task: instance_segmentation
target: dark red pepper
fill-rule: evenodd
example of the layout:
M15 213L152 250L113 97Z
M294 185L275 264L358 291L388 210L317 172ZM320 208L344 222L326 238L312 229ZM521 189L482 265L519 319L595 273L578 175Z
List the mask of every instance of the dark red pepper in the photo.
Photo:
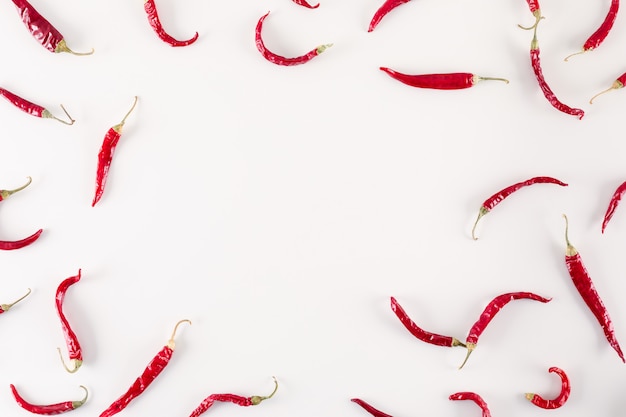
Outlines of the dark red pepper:
M9 304L0 304L0 314L1 314L8 311L13 306L25 298L31 293L31 289L29 288L26 294Z
M79 269L78 274L65 279L60 284L57 288L55 300L57 312L61 321L64 336L68 352L69 358L73 365L71 370L64 362L60 349L58 349L60 357L64 367L68 372L73 373L79 369L83 362L82 350L76 334L72 329L63 311L63 304L66 292L70 287L81 279L81 270Z
M550 373L556 373L561 379L561 391L554 399L543 399L540 395L532 393L526 393L525 397L535 405L541 408L548 409L555 409L560 407L568 400L570 393L570 385L569 378L563 370L557 367L548 368Z
M241 406L246 407L260 404L263 401L272 397L276 392L278 388L278 384L276 378L274 378L275 387L272 393L267 396L254 396L248 397L232 394L211 394L201 402L195 410L191 413L189 417L197 417L205 412L216 402L229 402Z
M508 83L510 82L503 78L482 77L469 73L452 73L430 74L415 74L413 75L401 73L386 67L380 67L381 70L389 75L393 78L403 83L413 87L434 89L447 90L454 90L470 88L480 81L487 80L496 80Z
M40 118L50 118L71 126L75 121L67 112L63 105L60 106L70 120L70 122L65 121L56 117L49 111L42 106L33 103L3 88L0 88L0 95L9 101L16 107L27 113Z
M194 43L198 38L198 32L190 39L181 41L174 38L165 31L161 23L156 7L154 0L145 0L144 7L148 17L149 22L151 26L157 34L159 38L170 45L174 47L181 47L190 45Z
M382 19L384 17L391 11L397 7L401 5L410 1L411 0L386 0L375 13L369 24L368 32L372 32L376 27Z
M85 386L80 386L85 392L85 397L78 401L67 401L59 403L46 405L38 405L29 403L22 397L20 395L12 383L10 387L17 403L26 410L32 413L43 415L54 415L63 413L77 409L87 401L88 395L88 391Z

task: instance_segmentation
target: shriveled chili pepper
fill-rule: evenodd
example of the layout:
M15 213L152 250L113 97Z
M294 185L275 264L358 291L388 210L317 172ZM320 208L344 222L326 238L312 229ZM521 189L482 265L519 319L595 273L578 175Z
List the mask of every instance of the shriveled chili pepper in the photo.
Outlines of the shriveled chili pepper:
M79 53L72 50L68 47L62 34L47 20L26 0L12 0L16 6L22 20L34 38L45 48L50 51L56 53L67 52L76 55L89 55L93 53L93 48L90 52L84 53Z
M393 417L375 408L366 402L362 400L357 398L354 398L350 400L363 408L369 413L375 417Z
M122 129L128 116L129 116L136 106L138 98L135 96L134 102L131 108L120 123L110 128L107 132L105 136L98 155L98 162L96 180L96 186L94 198L92 202L92 208L101 199L105 186L113 156L117 145L121 135Z
M291 0L295 3L299 5L303 6L307 8L312 9L318 8L320 4L312 5L305 0Z
M482 412L482 417L491 417L491 414L487 404L481 396L476 393L472 392L458 392L449 396L449 400L470 400L477 404L481 408Z
M599 323L609 344L611 345L623 362L626 362L620 346L616 337L611 319L605 306L597 292L591 278L586 269L579 253L571 244L568 238L568 221L567 216L563 215L566 223L565 231L566 249L565 263L571 278L578 292Z
M155 356L150 362L142 373L133 383L125 393L116 400L104 411L100 415L100 417L109 417L118 413L128 406L129 403L143 393L147 388L165 368L171 359L175 347L175 343L174 339L177 329L181 323L187 323L191 324L190 320L185 319L178 322L176 325L168 342Z
M301 56L288 58L274 53L267 49L262 38L262 32L263 22L270 12L269 11L260 18L257 24L255 32L255 41L257 48L266 60L277 65L288 66L303 64L314 58L323 52L328 48L332 46L332 44L321 45Z
M453 337L441 335L429 332L416 325L397 301L394 297L391 297L391 308L401 322L411 334L420 340L433 345L449 347L460 346L465 347L465 345L457 339Z
M69 358L73 365L71 370L66 364L63 359L60 348L57 349L63 365L68 372L73 373L79 369L83 362L82 350L76 334L72 329L63 311L63 304L66 292L70 287L81 279L81 270L79 269L78 274L65 279L61 282L56 291L56 309L62 324L62 328L68 352Z
M278 384L276 378L274 378L275 387L272 393L267 396L254 396L248 397L232 394L211 394L201 402L195 410L191 413L189 417L197 417L205 412L216 402L229 402L244 407L256 405L260 404L263 401L272 397L276 392L278 388Z
M513 184L497 192L484 201L479 210L477 218L473 226L471 234L474 240L478 239L475 235L475 230L480 219L490 211L503 200L513 193L524 187L536 184L548 183L563 186L567 186L569 185L555 178L544 176L537 177L534 177L524 181Z
M523 28L521 29L528 30L535 29L539 23L544 17L542 16L541 11L538 0L527 0L527 3L529 7L530 11L536 19L534 24L532 26L526 27L518 24L518 27Z
M26 410L32 413L44 415L54 415L63 413L77 409L87 401L88 395L88 389L82 385L79 386L85 391L85 395L83 399L76 401L67 401L59 403L46 405L38 405L27 402L17 391L14 385L12 383L10 386L15 399L20 406Z
M569 378L563 370L557 367L549 367L549 373L556 373L561 379L561 392L553 399L545 399L538 394L530 393L526 393L525 397L535 405L541 408L548 409L555 409L560 407L568 400L570 393L570 385Z
M0 250L14 250L22 248L31 244L37 240L43 231L44 230L40 229L38 231L27 237L23 239L16 241L0 241ZM26 188L32 181L32 177L28 177L27 183L15 189L11 190L0 190L0 201L2 201L11 195Z
M0 95L9 101L16 107L27 113L40 118L50 118L71 126L75 121L66 110L63 105L59 105L70 120L69 122L58 118L42 106L33 103L3 88L0 88Z
M466 339L467 354L459 369L463 368L470 355L476 347L478 340L480 336L497 313L506 305L513 300L526 299L537 301L544 303L550 302L551 298L546 298L531 292L513 292L499 295L489 302L478 319L471 328Z
M626 182L624 182L619 186L618 186L610 200L609 205L603 219L602 228L602 233L604 233L605 229L613 215L618 206L621 199L623 195L626 191Z
M552 106L562 112L571 115L576 116L581 120L584 116L584 110L570 107L560 101L556 96L547 83L543 74L540 59L540 50L536 33L536 26L534 34L531 44L530 49L531 65L539 85L545 97Z
M145 10L147 14L149 22L151 26L157 34L159 38L170 45L174 47L181 47L190 45L194 43L198 38L198 32L190 39L181 41L176 39L167 33L164 29L161 23L154 0L145 0L144 5Z
M9 304L0 304L0 314L6 312L16 304L21 301L25 298L31 293L31 289L29 287L27 293L18 299Z
M372 32L376 27L382 19L384 17L391 11L397 7L401 5L410 1L411 0L386 0L375 13L369 24L368 32Z
M609 10L604 20L600 26L585 42L581 51L572 54L563 59L567 62L570 57L584 53L595 49L605 40L614 24L619 7L619 0L612 0Z
M403 83L413 87L434 89L447 90L455 90L468 88L473 86L480 81L487 80L496 80L508 83L510 82L503 78L484 77L465 72L457 73L423 74L413 74L413 75L401 73L386 67L380 67L381 70L389 75L393 78Z
M620 89L624 87L625 84L626 86L626 73L624 73L615 80L611 86L607 89L597 94L590 99L589 103L593 105L593 100L600 95L601 95L612 90Z

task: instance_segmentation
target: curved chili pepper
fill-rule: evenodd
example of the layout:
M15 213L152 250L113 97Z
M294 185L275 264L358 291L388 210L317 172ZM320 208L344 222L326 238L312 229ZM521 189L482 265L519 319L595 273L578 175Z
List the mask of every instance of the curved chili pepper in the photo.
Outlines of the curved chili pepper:
M539 23L544 17L542 16L541 11L538 0L527 0L527 3L529 7L530 11L536 19L534 24L532 26L528 27L523 26L518 24L518 25L521 29L528 30L535 29Z
M543 399L540 395L532 393L526 393L525 397L535 405L541 408L548 409L555 409L561 407L567 400L570 394L570 387L569 378L563 370L557 367L548 368L550 373L556 373L561 379L561 392L553 399Z
M74 410L83 405L87 401L88 395L88 389L82 385L79 386L86 392L84 398L78 401L67 401L59 403L47 405L37 405L29 403L23 398L20 395L12 383L10 386L15 399L20 406L26 410L32 413L44 415L55 415Z
M135 96L134 102L131 108L120 123L110 128L105 135L101 148L98 155L98 163L96 179L96 188L94 198L92 202L92 208L101 199L105 186L113 156L121 134L121 132L127 118L135 108L138 98Z
M133 383L125 393L111 404L106 410L101 413L99 417L109 417L118 413L128 406L129 403L143 393L147 388L165 368L169 362L173 354L175 347L175 343L174 339L178 326L184 322L191 324L191 321L186 319L178 322L176 325L168 342L156 355L147 366L144 371Z
M593 314L600 325L608 342L622 360L624 363L626 361L614 332L613 325L606 308L596 290L591 278L588 273L580 255L576 248L572 246L568 238L568 221L567 216L563 215L566 223L565 233L566 249L565 263L573 283L586 304Z
M431 74L426 74L412 75L401 73L386 67L380 67L381 70L389 75L393 78L403 83L413 87L446 90L455 90L468 88L474 86L477 82L485 80L496 80L508 83L510 82L503 78L482 77L469 73L453 73Z
M73 365L72 370L68 367L62 357L60 348L57 348L63 365L68 372L73 373L77 371L83 363L83 359L81 347L77 337L75 333L72 329L64 313L62 307L67 289L81 279L81 270L79 269L78 274L65 279L61 282L56 291L56 307L62 326L68 352L69 358Z
M609 10L604 20L600 26L585 42L581 51L572 54L563 59L567 62L570 57L577 55L596 49L607 37L615 21L617 13L619 9L619 0L612 0Z
M332 46L332 44L321 45L301 56L289 58L278 55L272 52L267 49L262 38L262 30L263 22L270 12L269 11L260 18L257 24L255 32L255 41L257 48L261 53L265 59L277 65L290 66L301 64L304 64L323 52L328 48Z
M90 52L84 53L79 53L72 50L68 47L62 34L47 20L26 0L12 0L16 6L22 20L34 38L45 48L50 51L56 53L67 52L76 55L89 55L93 53L93 48Z
M487 404L479 394L472 392L458 392L449 396L449 400L470 400L477 404L481 408L482 412L482 417L491 417L491 414Z
M9 304L0 304L0 314L6 312L16 304L21 301L25 298L31 293L31 289L29 287L27 293L18 299Z
M418 339L427 343L439 346L451 347L458 346L466 347L465 345L457 339L453 337L440 335L423 330L412 321L401 306L394 297L391 297L391 309L410 333Z
M545 298L539 295L529 292L514 292L502 294L496 297L485 307L479 318L474 324L470 330L466 339L467 354L459 369L463 368L469 357L475 348L480 336L497 313L506 305L513 300L526 299L537 301L544 303L550 302L551 298Z
M369 413L375 417L393 417L375 408L366 402L362 400L357 398L354 398L350 400L363 408Z
M145 10L147 14L150 25L154 30L157 34L159 38L170 45L174 47L178 47L187 46L194 43L198 38L198 32L191 38L187 40L181 41L174 38L166 32L162 26L156 7L154 0L145 0L144 5Z
M211 394L201 402L195 410L191 413L189 417L197 417L205 412L216 402L229 402L244 407L256 405L260 404L263 401L272 397L276 392L278 388L278 384L276 378L274 377L275 388L271 394L267 396L257 396L245 397L233 394Z
M386 0L382 5L375 13L369 24L368 32L372 32L376 27L382 19L384 17L392 10L401 5L410 1L411 0Z
M547 183L563 186L567 186L569 185L555 178L543 176L534 177L524 181L513 184L499 191L484 201L479 210L477 218L473 226L471 234L474 240L478 239L475 235L475 230L478 223L481 218L488 213L503 200L513 193L524 187L536 184Z
M60 105L62 109L70 120L70 122L65 121L56 117L49 111L42 106L32 103L3 88L0 88L0 96L4 97L16 107L27 113L40 118L50 118L71 126L75 121L66 110L63 105Z
M593 100L600 95L601 95L612 90L619 89L623 88L626 83L626 73L624 73L615 80L611 86L607 89L597 94L590 99L589 103L593 105Z
M44 230L40 229L38 231L27 237L23 239L16 241L0 241L0 250L14 250L22 248L31 244L37 240L43 231ZM11 195L26 188L32 182L32 178L28 177L27 183L15 189L11 190L0 190L0 201L2 201Z
M618 187L611 198L609 205L605 214L604 219L602 225L602 233L604 233L605 229L613 215L618 206L622 196L626 191L626 181Z
M303 6L307 8L312 9L318 8L320 4L312 5L305 0L291 0L295 3L299 5Z

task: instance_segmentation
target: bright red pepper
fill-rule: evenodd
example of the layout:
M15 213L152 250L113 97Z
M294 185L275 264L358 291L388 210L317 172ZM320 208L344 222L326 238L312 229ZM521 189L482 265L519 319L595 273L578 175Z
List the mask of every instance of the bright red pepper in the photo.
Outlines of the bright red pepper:
M54 415L63 413L77 409L87 401L88 392L85 386L79 386L85 391L85 395L83 399L76 401L67 401L55 404L41 405L33 404L26 401L17 391L14 385L12 383L10 386L15 399L20 406L29 412L42 415Z
M83 362L82 350L76 334L72 329L63 311L63 304L66 292L70 287L81 279L81 270L79 269L78 274L65 279L61 282L57 288L55 300L57 312L60 318L68 352L69 358L73 365L71 370L63 360L60 349L58 349L63 365L68 372L73 373L79 369Z
M197 417L205 412L216 402L228 402L245 407L257 405L265 400L273 397L278 388L278 384L276 378L274 378L275 387L272 393L267 396L254 396L248 397L232 394L211 394L201 402L195 410L191 413L189 417Z

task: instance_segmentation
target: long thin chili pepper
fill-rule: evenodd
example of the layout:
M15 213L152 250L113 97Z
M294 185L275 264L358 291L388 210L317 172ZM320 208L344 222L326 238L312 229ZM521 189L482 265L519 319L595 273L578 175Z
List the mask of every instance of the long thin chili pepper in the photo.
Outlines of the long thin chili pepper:
M20 97L17 95L3 88L0 88L0 95L9 101L16 107L27 113L40 118L50 118L71 126L75 121L61 104L60 106L70 120L69 122L58 118L42 106L33 103Z
M626 84L626 73L624 73L615 80L611 86L607 89L602 91L591 98L589 102L591 104L593 104L593 100L600 95L601 95L612 90L620 89L624 87Z
M499 295L489 302L478 319L471 328L466 339L467 354L459 369L463 368L470 355L476 347L478 340L480 336L497 313L506 305L513 300L526 299L537 301L544 303L550 302L551 298L546 298L531 292L513 292Z
M554 399L545 399L538 394L530 393L526 393L525 397L535 405L541 408L548 409L555 409L560 407L568 400L570 393L570 385L569 378L563 370L557 367L548 368L550 373L556 373L561 379L561 391Z
M216 402L229 402L239 406L246 407L260 404L263 401L272 397L276 392L278 388L278 383L275 377L274 379L275 387L271 394L267 396L254 396L248 397L232 394L211 394L201 402L195 410L191 413L189 417L197 417L205 412Z
M391 11L397 7L401 5L410 1L411 0L386 0L375 13L371 20L369 25L368 32L372 32L383 18Z
M38 231L27 237L23 239L15 241L0 241L0 250L14 250L22 248L31 244L37 240L43 231L44 230L40 229ZM2 201L11 195L26 188L32 182L32 178L28 177L27 183L15 189L11 190L0 190L0 201Z
M10 386L15 399L20 406L29 412L42 415L54 415L63 413L77 409L87 401L88 395L88 389L82 385L79 386L85 391L85 395L83 399L76 401L67 401L59 403L46 405L38 405L27 402L18 392L12 383Z
M21 301L25 298L31 293L31 289L29 287L28 290L26 294L11 303L7 304L0 304L0 314L4 313L6 312L16 304Z
M257 24L255 32L255 41L257 48L261 53L265 59L277 65L288 66L303 64L314 58L323 52L328 48L332 46L332 44L321 45L303 55L296 57L292 57L290 58L278 55L267 49L262 38L262 32L263 22L270 12L269 11L260 18Z
M291 0L295 3L299 5L303 6L307 8L312 9L318 8L320 4L312 5L305 0Z
M354 398L350 400L363 408L369 413L375 417L392 417L392 416L381 411L375 408L366 402L362 400L357 398Z
M556 96L547 83L542 71L540 59L540 50L536 33L536 26L535 28L535 32L531 42L530 51L531 65L538 83L545 97L552 106L562 112L571 115L576 116L581 120L584 116L584 110L570 107L560 101Z
M485 200L480 207L478 215L471 232L473 240L479 239L475 235L475 231L478 223L481 218L488 213L503 200L513 193L524 187L536 184L548 183L563 186L567 186L569 185L555 178L544 176L539 176L528 179L524 181L513 184L497 192Z
M98 155L98 163L96 179L96 186L94 198L92 202L92 208L101 199L105 186L113 156L117 145L121 135L122 129L128 116L129 116L136 106L138 99L136 95L132 106L120 123L110 128L107 132L105 136Z
M603 220L602 227L602 233L604 233L605 229L613 215L618 206L621 199L623 195L626 191L626 182L624 182L619 186L618 186L610 200L608 207Z
M150 362L142 373L133 383L125 393L116 400L104 411L100 415L100 417L109 417L118 413L128 406L129 403L143 393L147 388L165 368L169 362L173 354L175 347L175 343L174 339L177 329L181 323L185 322L191 324L190 320L185 319L178 322L175 327L170 338L167 343L155 356Z
M58 347L58 351L63 365L68 372L73 373L77 371L83 362L82 350L77 337L75 333L72 329L63 311L63 304L66 292L70 287L81 279L81 270L79 269L78 274L65 279L58 285L56 292L56 300L55 298L57 312L61 321L64 336L70 361L73 365L71 370L65 363Z
M595 49L605 40L614 24L619 7L619 0L612 0L609 10L604 20L600 26L585 42L581 51L572 54L563 59L567 62L570 57L584 53Z
M487 80L495 80L509 83L509 81L503 78L484 77L475 75L471 73L452 73L430 74L417 74L413 75L401 73L386 67L379 68L393 78L403 83L413 87L434 89L447 90L455 90L468 88L473 86L480 81Z
M580 255L576 248L572 246L568 238L568 221L567 216L563 215L566 223L565 233L566 249L565 263L573 283L586 304L596 318L602 329L607 340L616 352L623 362L626 362L614 331L612 322L609 316L608 312L596 290L591 278L588 273Z
M529 7L530 11L536 19L534 24L532 26L526 27L518 24L518 25L521 29L528 30L535 29L539 23L544 17L542 16L541 11L538 0L527 0L527 3Z
M26 0L12 0L16 6L22 20L34 38L45 48L50 51L56 53L67 52L76 55L89 55L93 53L93 48L90 52L84 53L79 53L72 50L68 47L62 34L47 20Z
M433 345L449 347L460 346L465 347L465 345L457 339L453 337L440 335L426 331L421 328L414 323L394 297L391 297L391 308L401 322L411 334L420 340Z
M145 0L144 5L145 10L147 14L150 25L154 30L157 34L159 38L170 45L174 47L181 47L193 44L198 38L198 32L190 39L181 41L176 39L167 33L164 29L161 23L154 0Z
M470 400L477 404L481 408L482 412L482 417L491 417L491 414L487 404L481 396L476 393L472 392L458 392L450 395L449 398L451 400Z

